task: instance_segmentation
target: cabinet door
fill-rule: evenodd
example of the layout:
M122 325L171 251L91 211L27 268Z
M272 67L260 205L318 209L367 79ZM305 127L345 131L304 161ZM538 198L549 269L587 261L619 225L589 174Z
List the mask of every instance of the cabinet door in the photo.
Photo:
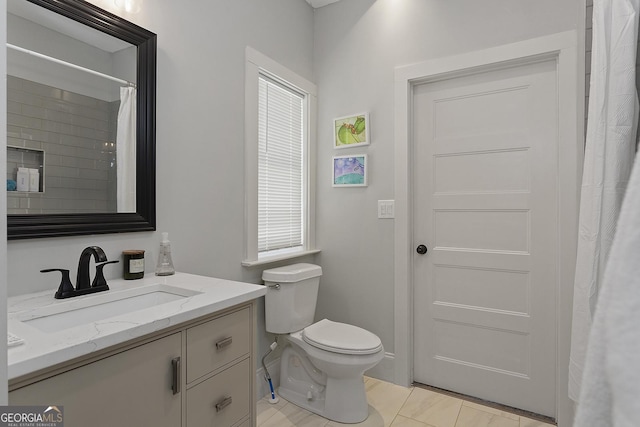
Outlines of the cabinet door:
M169 336L89 364L16 390L9 393L9 403L19 405L62 405L64 409L65 425L72 427L81 427L86 426L97 427L130 426L179 427L181 423L181 395L172 393L172 359L181 356L181 334L177 333Z

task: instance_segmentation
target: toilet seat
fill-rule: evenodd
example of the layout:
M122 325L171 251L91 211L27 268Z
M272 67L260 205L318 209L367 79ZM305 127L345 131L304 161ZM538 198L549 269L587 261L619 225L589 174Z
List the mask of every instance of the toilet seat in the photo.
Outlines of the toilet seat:
M311 346L324 350L336 353L350 355L364 355L373 354L383 349L381 341L376 335L364 329L352 325L331 321L326 318L305 328L302 332L302 339Z

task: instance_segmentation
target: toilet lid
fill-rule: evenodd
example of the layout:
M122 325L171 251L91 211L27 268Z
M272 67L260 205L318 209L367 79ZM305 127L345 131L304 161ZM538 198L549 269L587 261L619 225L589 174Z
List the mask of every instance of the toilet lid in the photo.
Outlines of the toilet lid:
M377 352L382 349L382 343L378 336L364 329L352 325L330 321L326 318L305 328L302 333L302 337L304 341L313 346L325 350L342 354L372 354Z

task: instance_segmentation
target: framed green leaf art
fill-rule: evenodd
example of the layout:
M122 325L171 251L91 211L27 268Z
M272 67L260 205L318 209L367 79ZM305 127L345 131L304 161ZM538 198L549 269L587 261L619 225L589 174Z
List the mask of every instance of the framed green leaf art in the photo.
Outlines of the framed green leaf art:
M368 113L358 114L337 118L333 121L334 148L338 149L343 148L347 148L357 146L370 145L370 140L369 131L370 125Z

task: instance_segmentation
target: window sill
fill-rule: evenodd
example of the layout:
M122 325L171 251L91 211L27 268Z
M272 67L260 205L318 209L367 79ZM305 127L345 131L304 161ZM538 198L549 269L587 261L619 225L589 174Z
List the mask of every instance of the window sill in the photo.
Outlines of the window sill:
M256 260L245 260L241 262L242 266L247 267L251 267L263 265L285 260L298 258L304 256L320 253L322 251L319 249L315 249L313 250L306 250L298 252L266 257Z

